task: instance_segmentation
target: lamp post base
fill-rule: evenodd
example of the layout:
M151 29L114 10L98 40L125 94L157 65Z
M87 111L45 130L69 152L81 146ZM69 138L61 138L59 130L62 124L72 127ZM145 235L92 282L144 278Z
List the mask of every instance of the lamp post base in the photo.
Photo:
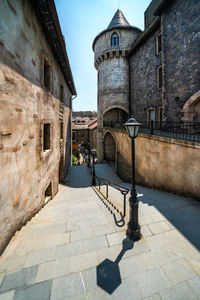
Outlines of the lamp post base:
M138 226L131 226L130 222L128 223L128 227L126 233L126 234L130 240L135 241L137 241L141 239L142 237L142 236L140 232L140 228L139 224Z

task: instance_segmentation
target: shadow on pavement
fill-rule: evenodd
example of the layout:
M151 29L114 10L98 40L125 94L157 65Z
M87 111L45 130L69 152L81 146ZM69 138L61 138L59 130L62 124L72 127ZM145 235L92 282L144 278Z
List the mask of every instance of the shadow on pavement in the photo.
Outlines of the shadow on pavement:
M101 263L97 266L96 270L97 276L97 285L109 294L112 294L118 287L122 282L119 267L119 263L126 251L129 250L133 249L134 244L127 236L123 241L123 246L121 251L114 262L108 259L106 259Z
M93 186L93 189L96 194L102 202L106 207L111 214L112 214L114 219L115 225L119 227L123 227L125 224L125 220L122 214L117 208L116 206L112 204L109 200L102 196L101 196L99 192L97 192L97 191ZM116 214L117 213L119 215L119 219L117 219ZM115 212L116 210L116 213Z
M160 213L164 216L164 218L168 221L183 235L187 238L189 242L195 246L200 251L200 203L193 199L171 194L166 192L155 190L141 186L137 186L136 189L139 194L138 201L153 207ZM85 187L91 187L92 176L91 173L91 169L86 166L76 166L71 169L65 185L72 187L78 188ZM97 164L96 166L97 175L104 178L116 183L122 184L121 180L119 178L108 165L101 165ZM113 215L116 226L124 226L124 221L120 216L118 221L114 213ZM131 185L123 182L123 185L125 187L130 189ZM112 213L111 207L107 203L103 203L108 206L111 213ZM157 211L153 210L152 214ZM148 213L150 217L151 219L151 214Z
M156 208L164 217L168 221L192 244L200 251L200 203L194 199L182 197L177 195L170 194L165 192L155 191L155 193L149 193L149 189L139 186L137 188L137 192L141 193L138 200L143 203Z

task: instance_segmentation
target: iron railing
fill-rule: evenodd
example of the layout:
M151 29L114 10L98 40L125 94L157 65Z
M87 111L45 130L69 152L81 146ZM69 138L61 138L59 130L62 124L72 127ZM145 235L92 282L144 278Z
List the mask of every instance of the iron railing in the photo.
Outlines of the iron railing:
M124 121L125 122L115 121L105 121L104 119L103 124L104 127L113 128L124 130L125 130L125 127L122 125L126 122Z
M173 138L185 140L189 140L195 142L200 142L200 122L159 122L152 121L148 122L142 122L141 121L142 125L140 129L140 132L154 135L163 136L171 138Z
M141 133L154 135L161 136L178 139L184 140L188 140L194 142L200 142L200 122L161 122L151 121L147 122L141 121L139 122L142 123L140 130ZM114 128L125 129L122 123L115 121L104 121L103 124L104 127Z
M126 197L129 192L129 189L126 188L119 185L115 183L113 183L103 178L93 175L93 179L95 179L95 185L97 186L98 186L98 190L108 202L115 210L116 208L118 213L119 211L116 207L109 199L109 186L119 191L120 191L123 196L123 217L127 216L126 215ZM101 188L102 184L106 187L106 192L105 194L101 192ZM96 182L98 182L98 184L96 185ZM93 181L94 183L94 180Z

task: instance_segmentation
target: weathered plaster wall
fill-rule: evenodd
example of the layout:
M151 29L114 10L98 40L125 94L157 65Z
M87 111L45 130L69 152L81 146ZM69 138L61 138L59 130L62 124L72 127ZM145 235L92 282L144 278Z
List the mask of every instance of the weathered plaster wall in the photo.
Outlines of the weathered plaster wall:
M193 197L200 200L200 188L199 184L200 180L200 144L195 143L155 136L140 134L135 141L136 167L136 177L137 183L154 188L185 195ZM118 130L112 130L116 141L117 161L116 168L119 175L127 181L131 181L131 140L125 132Z
M156 54L156 37L160 31L159 26L155 31L134 53L130 60L130 84L131 112L134 117L138 120L143 121L147 121L147 108L155 108L156 120L158 120L158 108L162 106L162 89L159 89L157 85L157 69L161 64L161 54Z
M2 0L0 4L0 179L0 254L16 230L45 204L45 191L51 181L52 188L52 197L58 192L60 154L63 154L64 159L63 168L68 166L70 162L70 154L66 159L65 145L69 142L70 128L69 124L71 113L71 95L63 75L32 9L28 1L10 1ZM44 54L50 62L52 67L52 84L51 93L43 88L43 60ZM42 125L45 121L51 124L50 150L42 151ZM64 107L60 108L60 83L64 88ZM60 115L63 119L63 140L60 139Z
M176 121L181 119L181 109L186 101L196 92L200 89L200 70L199 66L200 60L200 53L199 49L200 41L200 24L199 20L200 2L197 0L187 1L189 0L177 0L172 3L163 13L161 17L161 22L163 38L163 55L164 77L163 102L164 112L166 119Z

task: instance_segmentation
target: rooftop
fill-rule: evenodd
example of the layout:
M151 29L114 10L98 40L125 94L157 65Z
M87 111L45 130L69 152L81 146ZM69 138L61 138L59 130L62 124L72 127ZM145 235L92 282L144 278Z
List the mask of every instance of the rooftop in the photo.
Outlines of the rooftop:
M107 29L110 29L115 28L119 26L121 27L125 26L126 27L131 25L129 24L121 10L118 9L109 25Z

